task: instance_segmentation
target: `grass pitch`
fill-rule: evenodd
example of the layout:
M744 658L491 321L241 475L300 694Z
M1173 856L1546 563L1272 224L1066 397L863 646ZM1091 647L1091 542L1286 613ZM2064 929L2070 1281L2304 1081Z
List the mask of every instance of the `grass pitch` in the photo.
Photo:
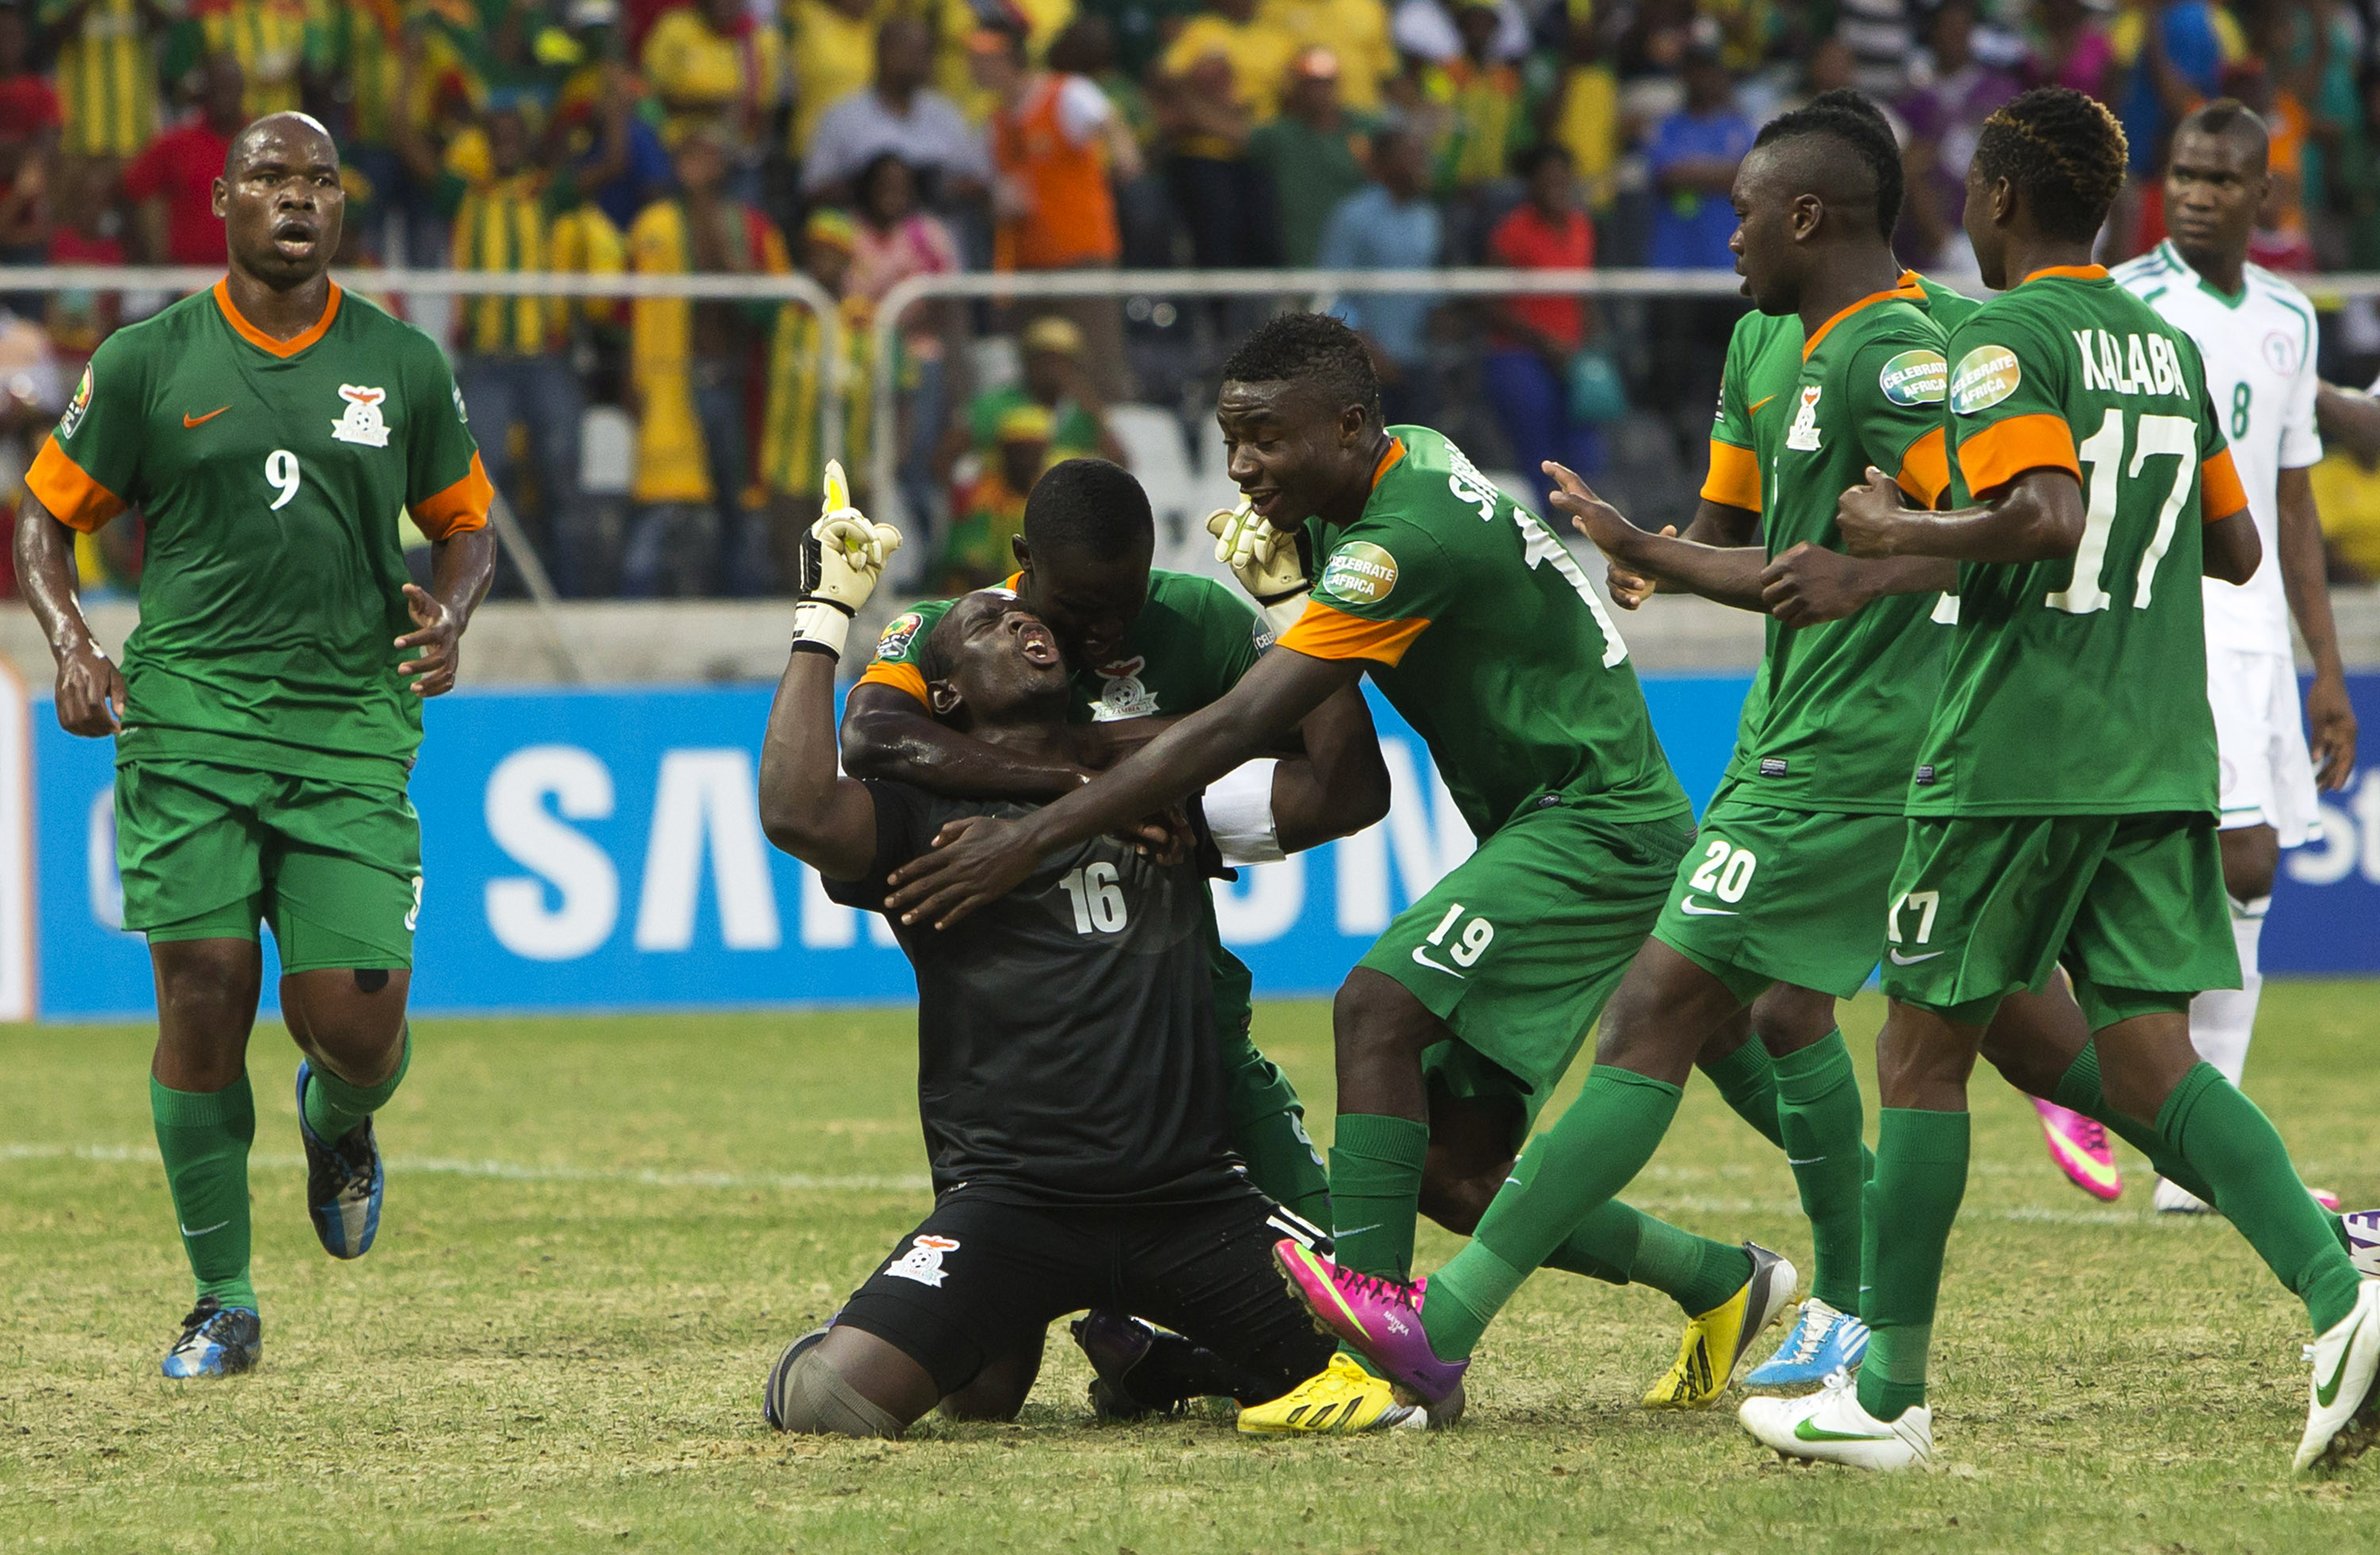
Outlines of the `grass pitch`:
M2304 1316L2225 1224L2153 1220L2144 1165L2128 1153L2125 1199L2104 1209L2064 1184L2041 1152L2029 1106L1985 1072L1976 1081L1975 1166L1951 1256L1936 1348L1940 1471L1884 1478L1784 1467L1739 1433L1730 1403L1700 1415L1648 1415L1633 1401L1673 1355L1679 1315L1658 1294L1545 1273L1525 1287L1474 1367L1469 1422L1449 1435L1245 1442L1223 1415L1099 1429L1083 1400L1088 1371L1060 1330L1020 1426L926 1424L895 1445L779 1439L760 1423L757 1394L780 1345L829 1313L926 1208L909 1014L890 1012L417 1024L418 1063L381 1124L392 1181L378 1247L359 1265L324 1258L307 1226L286 1042L268 1029L254 1047L260 1124L253 1179L266 1363L251 1378L176 1385L156 1371L189 1294L140 1084L151 1039L142 1029L0 1027L9 1101L0 1124L0 1282L10 1321L0 1366L0 1548L115 1550L1047 1549L1093 1552L1410 1549L2318 1551L2380 1549L2380 1455L2320 1484L2286 1477L2305 1408ZM2278 1122L2310 1180L2380 1204L2374 984L2271 984L2248 1084ZM1715 1236L1751 1236L1806 1259L1808 1243L1785 1164L1698 1083L1633 1202ZM1321 1135L1331 1111L1326 1006L1260 1006L1257 1037L1304 1087ZM1869 997L1848 1014L1855 1051L1868 1051L1882 1006ZM1450 1255L1453 1239L1425 1228L1423 1266Z

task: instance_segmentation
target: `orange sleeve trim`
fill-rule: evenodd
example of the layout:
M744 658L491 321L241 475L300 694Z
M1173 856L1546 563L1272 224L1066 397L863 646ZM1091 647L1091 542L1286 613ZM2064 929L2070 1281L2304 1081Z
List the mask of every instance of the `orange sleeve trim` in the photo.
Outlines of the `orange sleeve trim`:
M1993 424L1964 439L1959 449L1959 465L1970 492L1980 498L2007 485L2030 469L2046 468L2062 469L2081 480L2081 471L2070 427L2062 418L2046 414L2019 416Z
M2227 447L2201 466L2202 495L2202 520L2205 523L2221 522L2249 506L2243 485L2237 472L2230 450Z
M1429 617L1377 622L1350 614L1316 601L1309 601L1305 612L1275 645L1324 660L1366 659L1394 667L1430 623Z
M1758 514L1762 509L1762 484L1757 456L1752 450L1713 438L1709 443L1709 470L1700 492L1702 500Z
M468 473L447 488L429 497L408 504L408 511L419 528L433 541L485 527L494 490L485 472L480 454L474 450Z
M1937 426L1921 436L1906 450L1896 482L1911 496L1928 508L1937 506L1950 484L1945 429Z
M920 703L930 707L927 685L922 674L914 664L897 662L870 661L856 684L886 686L905 693Z
M47 438L23 480L28 490L57 520L80 532L96 532L125 509L126 502L91 478L61 449L54 434Z

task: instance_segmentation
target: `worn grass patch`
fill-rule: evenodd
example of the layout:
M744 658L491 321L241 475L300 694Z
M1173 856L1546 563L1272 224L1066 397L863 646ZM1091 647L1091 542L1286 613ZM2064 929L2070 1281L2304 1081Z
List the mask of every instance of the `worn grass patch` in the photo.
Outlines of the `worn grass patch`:
M2152 1220L2145 1166L2128 1155L2125 1199L2104 1209L2064 1184L2040 1150L2029 1107L1988 1075L1976 1082L1975 1163L1937 1331L1938 1472L1881 1479L1783 1467L1741 1436L1730 1412L1653 1416L1633 1403L1673 1353L1678 1315L1659 1296L1549 1273L1531 1282L1480 1353L1465 1428L1435 1438L1246 1443L1221 1415L1104 1430L1088 1423L1083 1363L1061 1334L1018 1427L923 1426L902 1444L785 1441L760 1425L757 1394L779 1346L830 1311L926 1207L905 1012L423 1024L413 1075L381 1122L392 1182L379 1247L357 1266L322 1257L306 1224L286 1046L259 1036L256 1248L268 1343L261 1372L221 1384L169 1384L155 1369L188 1294L140 1084L151 1038L140 1029L0 1027L0 1286L10 1321L0 1360L0 1548L116 1550L1047 1549L1111 1552L1488 1549L2318 1551L2380 1549L2380 1458L2313 1485L2286 1476L2304 1412L2303 1315L2226 1225ZM2343 982L2272 984L2249 1081L2315 1182L2379 1204L2379 987ZM1804 1258L1809 1245L1785 1165L1698 1084L1633 1203L1713 1235L1756 1238ZM1302 1085L1326 1133L1330 1068L1324 1006L1263 1006L1257 1036ZM1855 1051L1867 1050L1881 1007L1869 998L1848 1013ZM1425 1266L1455 1245L1426 1229Z

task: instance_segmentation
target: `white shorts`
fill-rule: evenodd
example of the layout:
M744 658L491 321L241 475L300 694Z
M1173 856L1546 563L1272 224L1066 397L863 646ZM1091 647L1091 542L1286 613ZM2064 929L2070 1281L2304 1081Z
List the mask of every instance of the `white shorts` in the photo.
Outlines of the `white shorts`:
M2294 847L2318 837L2321 831L2314 773L2304 730L2296 668L2289 657L2208 646L2209 698L2218 743L2220 826L2227 830L2259 825L2273 827L2282 847Z

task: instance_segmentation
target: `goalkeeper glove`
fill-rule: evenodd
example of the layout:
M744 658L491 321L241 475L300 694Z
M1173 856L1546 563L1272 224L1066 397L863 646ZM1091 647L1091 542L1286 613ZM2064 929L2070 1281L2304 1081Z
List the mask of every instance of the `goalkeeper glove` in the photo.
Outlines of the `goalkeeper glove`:
M1227 565L1259 607L1271 632L1277 638L1302 615L1313 583L1306 538L1301 527L1283 534L1245 504L1233 509L1218 509L1208 516L1205 528L1217 539L1216 560Z
M889 556L900 547L903 539L893 526L872 523L850 503L847 482L839 462L828 461L823 512L806 535L801 547L799 596L795 607L793 651L820 651L839 660L851 621L872 595Z

